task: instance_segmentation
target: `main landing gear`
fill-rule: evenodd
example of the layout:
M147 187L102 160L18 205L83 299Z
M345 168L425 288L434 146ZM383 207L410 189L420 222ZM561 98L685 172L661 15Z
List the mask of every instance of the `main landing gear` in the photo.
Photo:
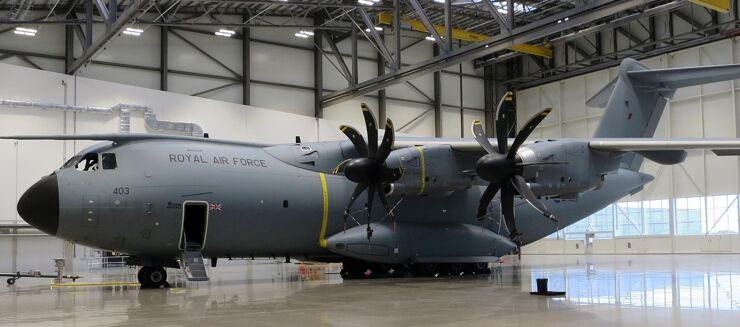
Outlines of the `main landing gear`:
M142 288L160 288L164 286L168 286L167 279L167 274L165 269L161 266L143 266L139 271L137 276Z
M467 275L476 274L478 275L491 273L487 262L469 263L428 263L398 264L394 265L374 263L352 259L345 259L343 262L343 268L340 273L343 279L381 278L400 277L418 277Z

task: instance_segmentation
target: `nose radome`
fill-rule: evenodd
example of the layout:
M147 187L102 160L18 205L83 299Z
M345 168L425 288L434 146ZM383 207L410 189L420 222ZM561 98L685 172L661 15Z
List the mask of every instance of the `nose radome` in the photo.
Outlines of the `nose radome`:
M59 194L58 183L56 174L52 174L43 178L28 189L21 197L18 203L17 210L20 216L31 225L48 234L52 235L56 235L59 224Z

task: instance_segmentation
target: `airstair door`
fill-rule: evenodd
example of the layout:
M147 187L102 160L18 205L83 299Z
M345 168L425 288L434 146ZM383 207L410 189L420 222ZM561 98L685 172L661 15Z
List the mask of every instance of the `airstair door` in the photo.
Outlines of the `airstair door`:
M189 281L206 281L209 279L202 255L202 250L205 245L208 225L209 203L202 201L186 201L183 205L183 217L180 247L182 251L181 258L181 266Z

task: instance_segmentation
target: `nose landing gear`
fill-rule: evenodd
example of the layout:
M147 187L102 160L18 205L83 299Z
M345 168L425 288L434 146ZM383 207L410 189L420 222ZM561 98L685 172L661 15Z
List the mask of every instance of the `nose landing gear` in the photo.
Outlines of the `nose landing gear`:
M164 286L168 286L167 279L167 274L165 269L161 266L142 266L138 273L138 280L142 288L160 288Z

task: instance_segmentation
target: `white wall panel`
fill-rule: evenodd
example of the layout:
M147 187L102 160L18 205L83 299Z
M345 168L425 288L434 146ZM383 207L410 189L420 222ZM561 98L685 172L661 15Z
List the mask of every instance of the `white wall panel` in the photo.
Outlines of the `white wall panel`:
M313 99L313 91L296 89L292 88L276 87L254 83L250 86L251 96L251 104L254 106L273 109L286 112L309 116L313 116L314 110Z
M309 52L270 45L258 43L251 43L251 68L252 79L261 80L313 87L313 59Z

